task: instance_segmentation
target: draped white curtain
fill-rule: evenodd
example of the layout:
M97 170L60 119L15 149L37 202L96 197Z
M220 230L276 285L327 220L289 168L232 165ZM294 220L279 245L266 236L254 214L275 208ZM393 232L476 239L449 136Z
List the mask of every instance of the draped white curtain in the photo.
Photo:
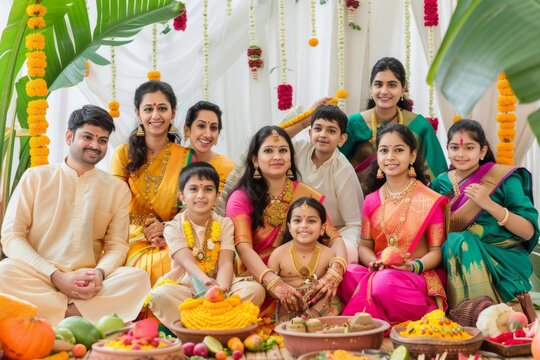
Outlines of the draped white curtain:
M263 50L264 67L260 70L259 81L252 81L247 63L249 0L232 0L233 11L231 16L226 16L225 1L209 0L208 18L210 43L209 66L210 82L208 99L222 107L224 126L216 150L238 160L253 133L264 124L279 123L283 114L277 108L276 88L281 79L279 51L278 0L255 0L257 43ZM311 35L310 0L286 0L286 25L287 77L294 90L294 104L308 107L316 100L326 95L334 95L338 85L337 26L337 0L328 0L324 5L316 0L317 33L320 45L312 49L307 42ZM346 75L345 86L349 93L346 106L347 114L364 109L369 96L369 79L371 68L380 57L392 56L405 61L403 0L361 0L356 21L363 28L359 32L346 26ZM203 98L202 28L202 0L185 0L188 16L186 32L173 31L158 35L158 66L162 79L173 86L179 101L176 124L181 130L187 108ZM48 135L52 138L50 162L60 161L66 154L64 135L68 117L73 110L86 103L92 103L106 108L111 98L111 69L92 64L89 76L78 86L57 91L50 95L48 117L50 124ZM128 135L135 127L133 94L136 87L145 81L152 62L151 29L143 30L131 44L116 48L118 97L121 115L116 121L117 130L111 138L111 148L126 141ZM423 25L423 0L411 0L412 53L410 90L416 112L428 115L428 87L425 82L428 67L427 32ZM539 105L518 106L516 163L527 167L533 171L536 185L540 182L539 148L526 124L526 115ZM496 89L494 83L469 116L482 122L493 147L498 143L495 124L496 106ZM446 143L446 130L450 125L454 113L450 105L436 93L436 115L440 121L438 136L442 143ZM437 45L448 24L456 1L439 1L440 28L436 35ZM9 9L14 0L0 0L0 26L5 27ZM108 169L112 150L99 167ZM100 48L101 54L109 59L109 47ZM96 19L93 2L89 2L92 18ZM540 194L536 192L536 198L540 202ZM158 33L164 28L158 25Z

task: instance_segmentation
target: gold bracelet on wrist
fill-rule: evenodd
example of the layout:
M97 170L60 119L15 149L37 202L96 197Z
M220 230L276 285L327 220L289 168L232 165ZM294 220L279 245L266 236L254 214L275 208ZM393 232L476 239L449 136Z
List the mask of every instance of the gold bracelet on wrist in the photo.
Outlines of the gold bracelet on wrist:
M344 258L336 256L329 261L329 267L331 267L335 264L333 263L339 263L337 264L341 265L342 269L341 273L344 274L346 270L347 264L346 260Z
M333 277L339 282L341 282L343 279L343 277L335 270L331 268L330 267L327 271L327 275L328 274Z
M508 209L506 208L502 208L505 210L505 214L504 218L500 221L498 221L498 225L502 227L506 225L508 222L510 217L510 213Z
M274 279L269 282L266 289L268 290L266 291L270 291L280 283L282 279L280 276L276 276Z
M263 271L260 275L258 279L259 281L259 283L263 284L263 279L265 275L269 272L273 272L273 270L268 268L267 269Z

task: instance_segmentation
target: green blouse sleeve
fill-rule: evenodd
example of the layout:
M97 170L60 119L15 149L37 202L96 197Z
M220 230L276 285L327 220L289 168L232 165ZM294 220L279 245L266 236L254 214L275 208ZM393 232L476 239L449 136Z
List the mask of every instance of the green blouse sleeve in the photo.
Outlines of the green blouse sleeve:
M347 128L346 133L348 137L345 143L339 149L347 158L349 161L353 157L357 147L362 143L370 139L372 134L371 130L366 124L364 119L360 113L356 113L349 116Z

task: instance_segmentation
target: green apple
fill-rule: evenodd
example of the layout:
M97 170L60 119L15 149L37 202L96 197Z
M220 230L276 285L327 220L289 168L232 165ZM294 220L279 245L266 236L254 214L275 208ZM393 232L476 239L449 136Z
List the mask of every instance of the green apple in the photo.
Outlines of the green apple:
M120 329L124 327L124 321L116 314L112 314L114 315L109 315L101 317L97 322L96 325L97 329L101 332L102 338L105 337L105 333L115 330Z

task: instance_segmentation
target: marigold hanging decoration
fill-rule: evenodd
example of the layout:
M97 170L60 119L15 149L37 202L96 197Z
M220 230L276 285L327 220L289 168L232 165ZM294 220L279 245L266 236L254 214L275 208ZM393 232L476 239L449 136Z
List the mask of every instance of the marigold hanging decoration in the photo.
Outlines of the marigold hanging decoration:
M203 3L203 94L204 100L209 101L209 44L208 21L208 0L204 0Z
M108 104L109 113L111 117L116 118L120 116L120 112L119 109L120 105L117 99L117 94L116 83L117 75L116 62L115 47L111 45L110 49L111 65L111 86L112 100Z
M159 80L161 79L161 75L160 71L157 70L157 25L153 23L152 28L152 70L147 73L147 76L148 80Z
M345 5L347 8L347 14L348 24L352 29L357 30L361 30L361 27L355 22L356 18L356 12L359 6L360 6L360 2L357 0L346 0Z
M319 41L317 37L316 18L316 0L310 0L311 20L311 37L308 41L308 44L312 47L316 47L319 43Z
M88 77L90 73L90 61L88 60L85 61L85 66L86 70L84 74L84 77Z
M278 110L287 110L291 108L293 103L293 86L287 83L287 73L286 42L285 15L285 0L279 0L279 26L280 44L281 66L281 84L277 86L278 102Z
M429 64L432 64L434 58L435 48L435 27L439 25L438 11L438 7L437 0L424 0L424 26L428 28L428 48ZM431 124L436 132L438 128L438 119L435 115L434 102L434 92L435 90L434 85L429 85L429 103L428 112L429 116L426 118Z
M317 108L313 107L283 123L279 124L279 127L285 129L302 121L310 117L315 111L316 109ZM332 98L325 103L328 104L332 104L334 105L338 103L338 98Z
M248 64L252 78L257 81L259 76L259 71L264 65L264 61L262 57L262 49L256 43L256 30L254 6L254 0L250 0L249 5L249 31L250 45L247 50Z
M515 114L517 100L506 77L506 73L501 73L498 78L497 87L499 93L498 102L497 100L499 114L497 115L496 120L499 124L498 137L500 141L497 146L497 163L509 165L514 165L514 146L513 142L516 136L515 125L517 118Z
M179 31L185 31L185 30L187 26L187 11L185 7L184 8L179 16L175 17L173 21L173 26L174 30Z
M337 22L338 29L337 33L338 53L338 91L336 92L336 96L339 99L338 106L343 110L345 106L345 99L348 93L345 89L345 23L344 0L340 0L337 2L338 24Z
M457 114L452 118L452 122L454 123L458 121L462 120L462 119L461 115Z
M44 78L46 74L47 62L45 51L45 37L36 31L45 27L46 23L44 17L48 10L37 0L36 2L27 6L26 13L29 17L27 23L27 27L34 31L26 36L25 43L27 51L26 54L26 61L27 73L30 79L25 86L26 94L31 98L27 105L26 111L27 113L28 130L31 137L29 141L30 167L41 165L48 164L48 160L50 139L45 134L48 127L46 116L48 105L46 98L48 94L48 85Z

